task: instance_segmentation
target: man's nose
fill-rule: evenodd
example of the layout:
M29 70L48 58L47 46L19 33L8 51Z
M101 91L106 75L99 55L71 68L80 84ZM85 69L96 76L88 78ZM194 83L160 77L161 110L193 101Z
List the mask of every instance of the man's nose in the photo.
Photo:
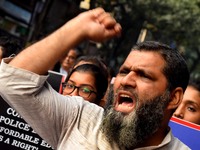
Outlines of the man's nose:
M68 60L71 58L68 56L67 55L65 59Z
M119 83L123 86L128 86L135 87L136 85L136 76L134 72L129 72L128 74L124 76L121 80L121 83Z

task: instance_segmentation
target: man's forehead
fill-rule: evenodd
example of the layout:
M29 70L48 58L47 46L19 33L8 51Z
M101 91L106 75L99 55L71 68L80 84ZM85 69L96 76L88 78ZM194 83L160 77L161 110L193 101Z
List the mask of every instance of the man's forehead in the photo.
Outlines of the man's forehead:
M125 61L127 63L138 63L136 62L141 63L143 62L148 63L153 63L159 61L164 62L164 60L160 54L156 52L150 51L141 51L133 50L135 51L131 51L127 57Z

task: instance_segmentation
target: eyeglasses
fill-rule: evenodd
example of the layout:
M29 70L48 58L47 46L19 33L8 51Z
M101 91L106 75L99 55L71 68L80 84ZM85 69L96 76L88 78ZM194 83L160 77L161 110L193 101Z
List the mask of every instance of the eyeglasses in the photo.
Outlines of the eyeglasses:
M77 89L78 95L84 98L87 98L93 93L97 94L95 91L91 90L89 86L79 86L79 87L74 85L74 84L67 82L66 82L62 83L63 92L64 91L66 92L64 93L70 94L76 89Z

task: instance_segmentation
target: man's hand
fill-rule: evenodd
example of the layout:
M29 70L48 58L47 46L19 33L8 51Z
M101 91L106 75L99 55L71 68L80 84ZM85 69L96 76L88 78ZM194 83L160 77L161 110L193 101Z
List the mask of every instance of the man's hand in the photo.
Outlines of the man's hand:
M82 13L75 18L71 20L68 24L68 26L71 22L71 26L76 26L77 30L79 30L82 32L81 34L83 38L83 39L87 39L92 40L96 42L101 42L105 40L109 39L116 36L119 36L121 32L121 28L120 24L116 22L116 21L110 14L106 12L101 8L98 8L85 12Z

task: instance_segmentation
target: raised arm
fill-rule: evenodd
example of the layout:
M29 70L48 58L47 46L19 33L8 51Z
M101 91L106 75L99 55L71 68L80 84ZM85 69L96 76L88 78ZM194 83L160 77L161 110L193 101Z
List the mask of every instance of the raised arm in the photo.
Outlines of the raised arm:
M97 8L92 10L82 13L62 26L62 27L47 37L40 41L28 47L15 57L10 63L13 66L31 71L41 75L46 73L46 71L58 61L63 55L67 53L70 48L72 48L84 40L92 40L97 42L101 42L108 39L119 35L121 31L121 26L116 22L114 18L111 17L109 13L107 13L101 8Z

